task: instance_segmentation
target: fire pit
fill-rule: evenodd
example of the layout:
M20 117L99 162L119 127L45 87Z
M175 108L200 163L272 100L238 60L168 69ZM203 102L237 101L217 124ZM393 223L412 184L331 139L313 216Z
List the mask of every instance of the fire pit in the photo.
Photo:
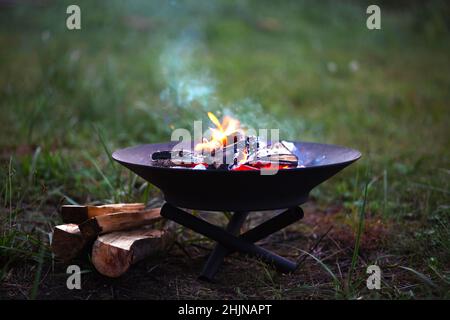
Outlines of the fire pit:
M202 164L204 148L200 148L201 154L193 152L186 157L187 152L176 148L177 142L142 145L115 151L111 157L149 182L161 189L167 202L161 210L161 215L218 242L216 247L209 257L201 276L202 279L212 280L226 255L234 251L238 251L257 257L274 266L282 272L290 272L296 269L296 264L254 244L258 241L302 218L304 213L298 206L307 201L309 193L312 189L361 157L360 151L340 146L306 142L285 142L276 146L276 153L268 143L262 153L253 152L253 159L245 137L242 156L236 146L237 138L233 138L231 145L227 142L235 131L229 131L217 123L221 130L215 134L221 139L205 141L200 145L208 147L208 156L224 149L223 156L232 146L231 161L220 164ZM196 209L210 211L230 211L235 212L225 230L190 214L180 208ZM239 236L240 229L250 211L261 211L287 208L287 210ZM272 161L270 157L277 159L276 174L262 175L259 168ZM191 144L191 150L198 149L199 144ZM277 151L284 146L288 146L289 151ZM180 157L174 161L173 154Z
M298 206L306 201L309 193L314 187L328 179L359 158L361 154L355 150L338 146L305 142L293 142L299 152L298 156L303 158L306 164L305 168L293 168L279 171L273 175L262 175L257 171L194 170L190 168L175 168L154 166L150 155L161 150L169 150L175 146L176 142L163 143L144 145L118 150L112 154L114 159L146 180L158 187L163 193L167 202L175 206L192 209L216 211L248 211L282 209Z
M339 146L305 142L293 142L300 153L297 157L303 157L307 165L303 168L293 168L279 171L274 175L262 175L256 171L195 170L187 168L170 168L154 166L150 155L161 150L171 150L177 143L165 143L142 145L115 151L112 156L118 162L161 189L167 202L161 210L161 215L219 242L206 264L202 274L203 279L212 280L225 256L235 250L258 257L273 265L283 272L295 271L296 264L262 248L255 245L255 242L302 218L303 212L297 207L306 201L309 193L315 186L328 179L347 166L360 158L361 154L355 150ZM235 211L225 231L176 207L215 211ZM283 213L267 221L238 237L236 236L249 211L269 210L291 208Z

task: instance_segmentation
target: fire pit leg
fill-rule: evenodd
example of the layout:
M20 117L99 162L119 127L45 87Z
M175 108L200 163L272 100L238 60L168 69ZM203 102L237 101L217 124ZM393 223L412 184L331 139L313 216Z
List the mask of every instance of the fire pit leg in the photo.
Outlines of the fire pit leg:
M287 210L266 221L241 235L240 238L253 242L257 242L278 231L303 218L304 214L300 207L295 207ZM200 280L213 281L214 277L221 265L224 257L234 252L236 250L230 250L219 244L217 244L214 250L209 257L199 278ZM247 214L246 212L241 224L237 221L243 216L243 213L239 212L232 216L232 218L226 230L233 234L238 234L240 227L245 220Z
M223 262L225 256L228 254L229 250L225 247L219 243L218 243L210 254L208 259L199 277L199 279L207 281L212 281L215 275ZM226 231L234 235L239 235L241 226L243 225L248 214L248 212L235 212L231 218L227 226Z
M239 238L244 239L248 241L255 242L259 241L280 230L303 218L304 215L303 210L299 207L295 207L289 209L266 221L257 226L241 235ZM230 254L234 252L233 250L228 250L226 254Z
M232 235L224 229L213 225L201 219L195 217L190 214L167 203L166 203L161 210L161 215L195 231L218 242L230 250L236 250L259 258L267 263L272 264L281 272L291 272L295 270L297 266L297 264L270 251L256 245L244 239Z

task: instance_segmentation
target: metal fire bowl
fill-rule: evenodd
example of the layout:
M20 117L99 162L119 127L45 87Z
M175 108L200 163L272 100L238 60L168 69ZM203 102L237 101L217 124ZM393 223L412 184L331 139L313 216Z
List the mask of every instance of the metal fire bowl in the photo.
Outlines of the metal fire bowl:
M140 145L115 151L112 156L115 160L163 191L166 201L175 206L184 208L215 211L243 211L270 210L295 207L307 201L309 193L312 189L361 157L361 153L356 150L340 146L306 142L294 142L298 150L297 155L301 163L305 163L305 168L299 168L279 170L275 175L261 175L259 171L194 170L187 168L168 168L152 166L151 156L155 151L170 150L178 142Z

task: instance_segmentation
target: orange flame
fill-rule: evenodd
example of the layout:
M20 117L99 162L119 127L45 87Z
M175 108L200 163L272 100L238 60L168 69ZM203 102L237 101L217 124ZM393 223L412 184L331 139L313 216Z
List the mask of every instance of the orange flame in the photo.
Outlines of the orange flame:
M229 116L224 117L221 123L218 119L212 112L208 112L208 116L211 121L217 128L209 128L211 131L211 139L209 140L203 137L203 141L195 146L195 151L202 151L200 150L210 151L215 150L224 146L228 144L227 143L228 137L234 134L241 132L240 124L239 120L233 118Z

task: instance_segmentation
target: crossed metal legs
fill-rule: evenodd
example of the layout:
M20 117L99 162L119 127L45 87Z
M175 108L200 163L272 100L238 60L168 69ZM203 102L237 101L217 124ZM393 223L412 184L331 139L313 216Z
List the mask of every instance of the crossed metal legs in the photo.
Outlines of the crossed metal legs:
M161 210L161 215L218 242L215 248L208 258L201 275L201 279L212 281L219 268L222 263L225 256L235 251L238 251L261 259L267 263L272 265L282 272L290 272L296 270L297 264L274 253L256 245L254 243L287 226L297 221L303 217L303 211L298 207L290 209L268 220L239 236L237 235L249 212L236 212L232 217L226 229L213 225L178 208L166 203Z

